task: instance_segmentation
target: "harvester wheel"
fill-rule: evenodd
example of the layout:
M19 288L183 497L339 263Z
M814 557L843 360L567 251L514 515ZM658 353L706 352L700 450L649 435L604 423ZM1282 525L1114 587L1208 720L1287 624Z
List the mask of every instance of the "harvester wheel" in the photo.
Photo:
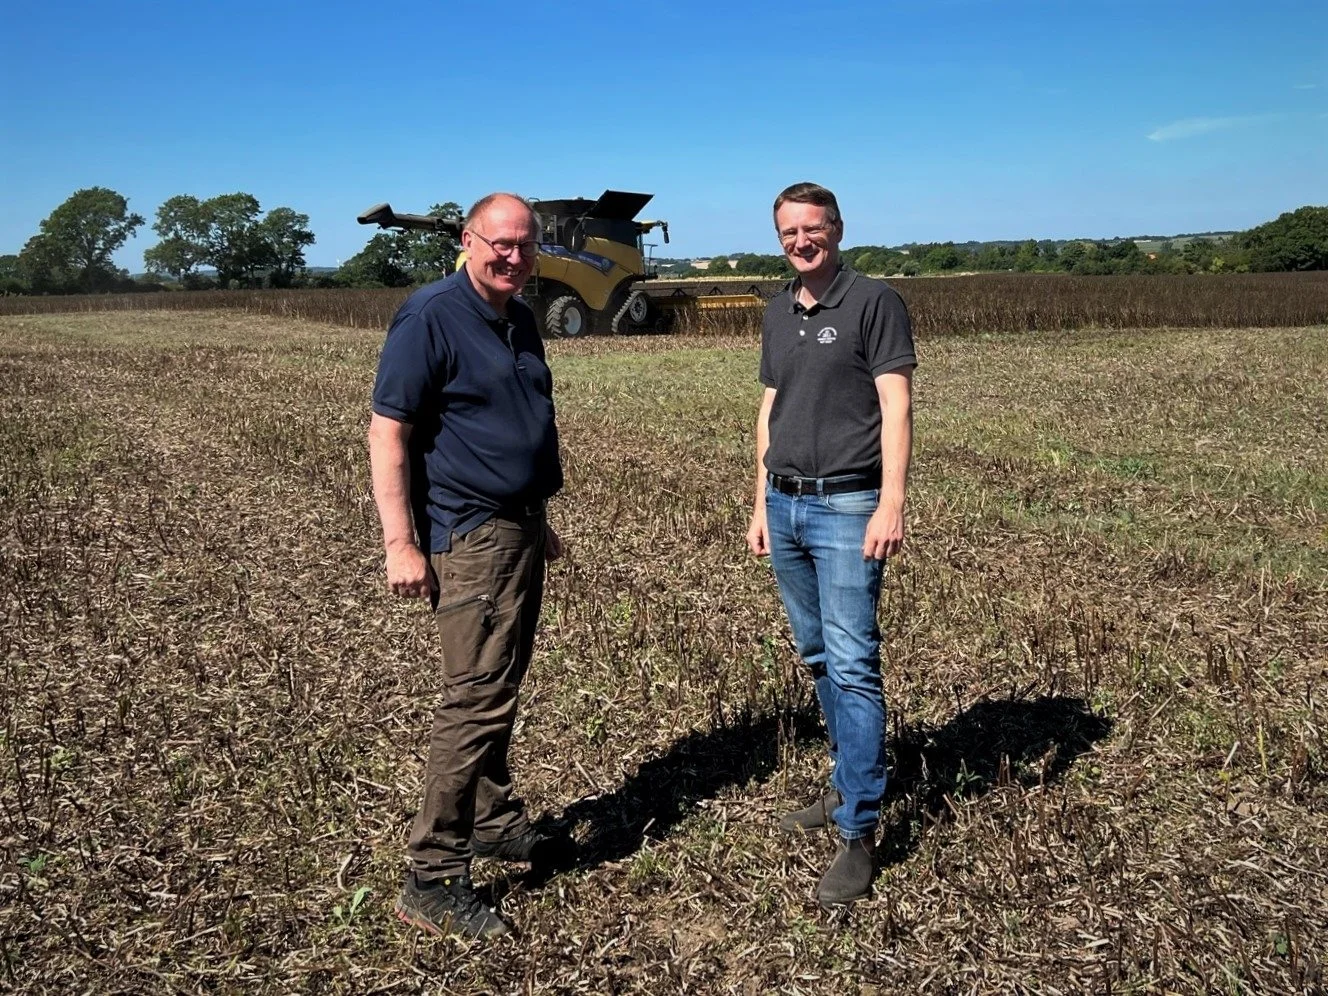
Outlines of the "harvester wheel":
M631 293L615 315L612 322L612 333L617 334L623 334L637 331L645 327L650 311L650 302L648 296L645 292L638 290Z
M588 335L591 331L590 312L578 296L569 294L556 298L547 308L545 325L548 333L559 338L574 338Z
M641 324L645 322L649 311L649 300L645 292L637 291L630 296L627 302L627 315L634 323Z

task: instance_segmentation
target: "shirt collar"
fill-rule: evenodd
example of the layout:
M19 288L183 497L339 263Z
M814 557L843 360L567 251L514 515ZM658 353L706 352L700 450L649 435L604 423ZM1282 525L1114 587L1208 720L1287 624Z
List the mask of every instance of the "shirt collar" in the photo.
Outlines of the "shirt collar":
M817 302L816 307L823 308L837 307L842 301L847 291L858 275L850 268L840 262L835 277L823 295ZM801 286L801 277L796 277L786 286L790 297L788 312L793 313L797 307L797 296Z
M460 292L468 305L487 322L493 324L501 322L506 324L507 318L496 311L494 307L478 293L473 284L467 269L468 264L464 264L456 271L452 279L456 280Z

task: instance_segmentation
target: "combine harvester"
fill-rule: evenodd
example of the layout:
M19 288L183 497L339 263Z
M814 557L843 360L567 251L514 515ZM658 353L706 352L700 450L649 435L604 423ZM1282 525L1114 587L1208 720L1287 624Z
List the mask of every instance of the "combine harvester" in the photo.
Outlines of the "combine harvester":
M634 220L651 198L651 194L607 190L595 201L583 198L531 202L543 222L537 268L521 295L533 307L543 335L570 338L589 335L671 331L681 309L709 310L759 306L782 282L772 285L752 284L742 293L727 293L722 284L712 284L706 293L693 293L694 285L649 286L658 278L645 251L644 236L658 227L668 244L668 222L659 220ZM399 214L384 202L358 216L357 222L387 228L436 232L459 239L463 223L459 217Z

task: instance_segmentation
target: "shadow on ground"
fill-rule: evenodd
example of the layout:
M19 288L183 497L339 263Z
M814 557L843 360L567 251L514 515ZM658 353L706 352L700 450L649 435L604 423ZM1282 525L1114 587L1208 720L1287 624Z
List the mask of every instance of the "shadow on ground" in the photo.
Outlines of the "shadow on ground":
M944 821L950 811L949 801L958 797L970 799L1001 783L1031 785L1056 781L1079 756L1110 731L1109 721L1092 713L1083 698L1044 696L1035 699L987 700L968 707L941 726L899 724L889 744L893 763L886 803L903 796L905 818L885 827L878 857L882 865L902 861L917 845L917 826ZM541 821L545 830L581 831L582 844L575 860L562 866L532 870L523 883L536 886L561 869L594 867L633 855L647 839L661 840L694 811L698 802L715 797L728 787L762 781L774 773L783 745L823 738L823 727L814 705L775 714L744 716L707 731L692 731L675 742L665 754L646 762L615 791L571 804L560 816Z
M987 700L970 705L941 726L901 724L890 743L893 763L886 804L903 796L903 818L885 825L878 849L878 864L886 865L903 861L916 846L918 828L945 820L951 812L950 799L980 797L996 785L1013 784L1028 786L1057 782L1075 760L1111 731L1110 721L1093 713L1083 698L1050 695L1029 699Z
M709 730L690 732L674 742L665 753L644 763L617 790L570 804L558 818L542 821L543 828L572 831L584 828L579 854L570 867L591 868L628 857L638 851L646 839L661 840L695 811L698 802L714 798L731 786L763 781L775 772L783 745L814 740L824 736L818 711L810 706L757 715L743 714ZM525 883L536 884L558 869L535 869Z

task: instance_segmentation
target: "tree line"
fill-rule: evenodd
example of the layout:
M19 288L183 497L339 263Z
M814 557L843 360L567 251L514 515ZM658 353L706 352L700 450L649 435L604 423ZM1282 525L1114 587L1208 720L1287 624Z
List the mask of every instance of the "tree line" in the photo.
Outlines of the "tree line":
M277 287L402 287L426 283L452 270L460 247L444 233L384 231L372 235L362 250L333 272L309 273L304 251L316 242L307 215L283 206L263 212L256 196L241 192L203 199L190 195L174 195L158 207L152 229L161 240L144 252L146 274L136 279L113 263L113 256L145 222L119 193L103 186L78 190L50 213L17 255L0 255L0 293L60 294L142 290ZM844 259L861 272L890 276L983 271L1002 272L1070 273L1080 275L1328 270L1328 207L1306 206L1225 239L1161 240L1155 250L1144 251L1133 239L966 244L932 243L893 247L864 245L842 250ZM715 257L704 270L689 264L670 271L669 276L715 276L790 277L793 272L783 255L745 253ZM430 214L460 216L460 205L449 200L431 206Z
M1328 207L1306 206L1228 238L1193 238L1158 241L1156 249L1144 250L1134 239L1053 241L1032 239L1017 243L956 244L952 242L907 244L899 247L864 245L841 249L841 256L859 272L885 276L981 272L1071 273L1077 275L1275 272L1328 269ZM794 275L783 254L744 254L715 256L704 269L688 264L669 270L670 277L733 275L774 278Z
M308 215L283 206L264 211L255 195L240 192L201 199L192 195L174 195L159 206L151 228L161 240L144 252L145 273L135 277L113 263L113 256L146 222L142 215L130 211L127 198L110 188L96 187L78 190L41 222L39 230L17 254L0 255L0 294L65 294L167 290L317 287L402 287L425 283L452 271L460 248L453 237L440 233L390 231L373 234L362 250L333 272L309 272L304 251L316 241ZM431 214L459 216L462 208L453 201L432 205Z
M147 276L136 280L113 262L113 256L145 222L143 216L129 210L127 198L110 188L96 187L77 190L48 216L18 254L0 256L0 293L89 293L164 289L166 280L184 288L298 286L306 277L305 249L316 241L307 215L283 206L263 212L256 197L247 193L225 194L203 200L188 194L171 197L158 208L152 228L162 240L143 253Z

